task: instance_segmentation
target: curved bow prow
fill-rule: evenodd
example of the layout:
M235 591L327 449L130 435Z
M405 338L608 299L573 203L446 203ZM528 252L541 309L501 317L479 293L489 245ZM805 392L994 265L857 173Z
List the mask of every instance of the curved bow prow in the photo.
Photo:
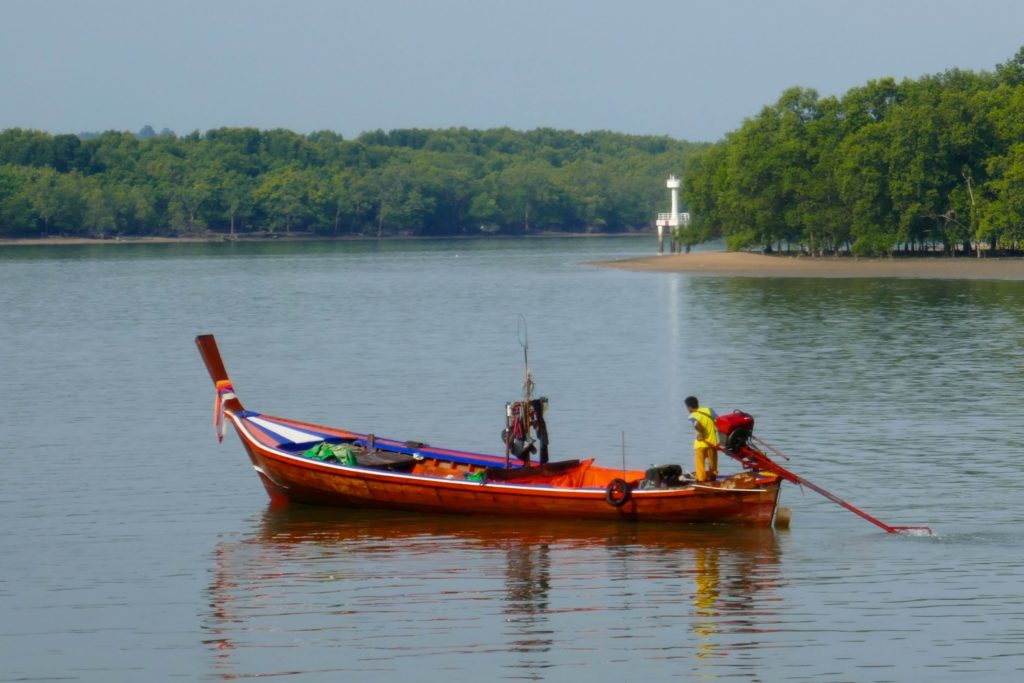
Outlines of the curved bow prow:
M205 365L214 383L216 391L216 400L214 410L214 422L219 438L223 438L223 414L228 413L232 414L244 411L244 407L236 396L222 359L215 339L213 335L207 334L197 336L195 341Z

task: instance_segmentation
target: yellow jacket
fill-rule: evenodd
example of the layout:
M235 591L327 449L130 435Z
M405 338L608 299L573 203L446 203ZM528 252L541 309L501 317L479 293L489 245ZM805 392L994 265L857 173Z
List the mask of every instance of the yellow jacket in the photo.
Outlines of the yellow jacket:
M714 420L714 414L709 407L700 407L690 413L688 419L694 426L697 433L694 443L694 448L705 448L717 446L719 442L718 435Z

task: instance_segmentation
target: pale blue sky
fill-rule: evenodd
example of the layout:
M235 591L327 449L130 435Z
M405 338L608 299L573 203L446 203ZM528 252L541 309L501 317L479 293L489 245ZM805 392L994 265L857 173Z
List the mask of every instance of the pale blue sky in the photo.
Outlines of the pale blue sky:
M1024 43L1024 3L1020 0L780 0L775 2L742 0L561 0L288 0L0 0L0 129L14 126L60 132L170 128L179 134L224 126L284 127L304 133L329 128L350 137L372 129L510 126L521 130L545 126L583 131L601 129L714 141L775 100L786 87L800 85L833 95L877 77L917 77L951 68L988 70L1012 57Z

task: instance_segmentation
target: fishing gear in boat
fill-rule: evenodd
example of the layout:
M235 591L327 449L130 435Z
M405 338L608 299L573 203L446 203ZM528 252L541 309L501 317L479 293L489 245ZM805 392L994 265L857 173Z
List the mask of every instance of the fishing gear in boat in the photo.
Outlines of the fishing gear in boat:
M540 464L546 464L549 460L548 436L544 413L547 408L548 400L545 396L528 401L516 401L506 403L506 425L501 435L506 447L506 456L514 455L528 465L533 454L537 454Z
M502 434L506 452L506 467L510 466L510 456L515 456L528 466L532 455L537 454L541 465L549 462L549 438L544 414L547 409L548 401L546 397L533 398L534 384L528 362L528 331L525 317L519 313L517 324L517 338L523 350L524 358L524 367L523 400L506 403L505 427Z
M715 420L716 428L724 438L724 446L718 444L717 449L735 459L745 468L755 472L764 471L774 474L785 480L804 486L834 502L890 533L920 533L931 535L933 530L926 526L893 526L885 523L842 499L778 464L760 449L749 443L754 439L766 446L775 453L787 459L789 458L767 443L753 437L754 417L742 411L736 410L720 416Z

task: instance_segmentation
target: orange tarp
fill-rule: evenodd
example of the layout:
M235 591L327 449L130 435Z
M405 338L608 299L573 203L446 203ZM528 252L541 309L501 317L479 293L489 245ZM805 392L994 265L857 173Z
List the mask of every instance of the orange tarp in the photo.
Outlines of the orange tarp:
M628 471L593 466L594 459L587 459L572 469L553 475L545 475L517 478L510 483L521 484L544 485L560 488L605 488L613 479L621 478L629 482L640 480L644 478L646 473L642 471Z

